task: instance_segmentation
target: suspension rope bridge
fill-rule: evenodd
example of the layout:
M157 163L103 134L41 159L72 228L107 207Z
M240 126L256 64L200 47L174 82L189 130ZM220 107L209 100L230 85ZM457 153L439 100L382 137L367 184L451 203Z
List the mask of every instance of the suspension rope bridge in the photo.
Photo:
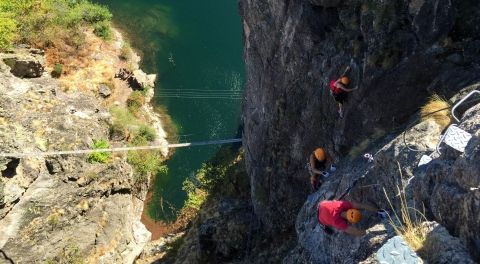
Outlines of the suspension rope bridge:
M178 148L194 146L216 145L233 143L242 142L242 138L237 138L233 139L229 139L208 141L191 142L171 144L151 145L146 146L124 147L97 149L71 150L63 151L37 152L22 152L0 153L0 157L13 157L17 158L24 157L43 157L47 156L70 155L74 155L95 153L102 152L120 152L142 150L150 150L166 148Z
M243 91L239 90L212 90L190 89L163 89L156 92L154 98L175 98L198 99L243 99Z

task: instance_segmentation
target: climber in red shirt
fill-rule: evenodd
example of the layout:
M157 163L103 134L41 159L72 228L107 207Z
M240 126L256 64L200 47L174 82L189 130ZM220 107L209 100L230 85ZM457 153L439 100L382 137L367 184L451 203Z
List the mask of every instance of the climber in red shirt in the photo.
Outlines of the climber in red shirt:
M363 209L368 211L377 213L380 217L385 218L387 213L383 210L379 210L373 206L366 204L344 201L335 201L323 201L319 203L318 208L318 219L320 223L325 226L333 227L346 233L351 235L358 236L362 236L366 234L366 231L359 229L348 224L348 223L353 224L357 223L361 220L362 216L360 210Z
M345 101L347 96L347 92L350 92L354 90L358 89L358 86L352 89L348 89L347 87L350 82L349 78L345 75L351 70L350 66L348 66L342 75L336 80L331 80L329 86L331 95L333 96L339 107L338 113L340 118L343 118L343 104Z

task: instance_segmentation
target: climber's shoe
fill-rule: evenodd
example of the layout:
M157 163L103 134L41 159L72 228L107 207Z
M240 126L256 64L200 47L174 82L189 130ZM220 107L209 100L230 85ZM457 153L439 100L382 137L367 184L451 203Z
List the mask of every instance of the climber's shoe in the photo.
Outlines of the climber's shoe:
M333 163L330 167L330 172L335 172L336 171L336 167Z
M379 218L384 219L386 219L388 215L388 212L382 209L381 209L377 211L376 214Z

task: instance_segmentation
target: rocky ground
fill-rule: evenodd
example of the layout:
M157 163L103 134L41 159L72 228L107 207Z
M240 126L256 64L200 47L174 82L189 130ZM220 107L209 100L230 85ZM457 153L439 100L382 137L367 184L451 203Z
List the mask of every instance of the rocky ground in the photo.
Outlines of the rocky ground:
M417 166L422 155L434 152L442 131L438 124L430 120L419 123L407 132L406 139L409 147L426 151L415 152L406 148L402 134L378 149L370 149L377 152L373 164L367 164L362 158L339 164L342 168L322 186L320 191L310 195L300 211L296 221L296 229L298 237L298 245L289 255L284 263L296 263L295 258L305 259L309 263L357 263L365 260L381 246L386 240L394 235L391 226L371 215L361 227L370 229L366 237L353 238L340 232L328 237L321 229L316 218L318 202L332 196L339 197L352 181L361 176L365 176L345 198L372 204L399 214L401 208L399 195L405 195L408 205L424 213L427 219L421 219L419 214L420 222L429 219L436 221L445 227L438 226L431 234L427 235L426 245L420 255L430 263L451 263L454 259L461 263L474 263L472 259L478 259L478 235L471 230L478 230L479 209L478 164L479 147L480 103L465 113L459 127L474 135L463 154L443 144L440 149L441 153L428 164L420 167ZM387 202L387 197L392 201L394 208ZM365 263L377 263L374 261Z
M0 169L2 173L0 181L0 247L7 257L17 263L132 263L150 239L150 232L140 223L147 186L136 186L132 168L127 162L124 154L116 154L106 163L87 162L87 155L10 157L0 158ZM112 73L106 78L114 80L114 73L122 68L119 57L121 37L118 33L115 40L109 43L105 54L92 54L91 62L86 69L78 68L57 80L50 76L51 64L45 62L44 51L22 46L7 54L0 54L0 143L3 152L40 152L61 150L91 149L95 139L108 139L110 135L111 115L108 108L112 105L123 106L132 88L122 80L115 80L119 85L105 86L105 70ZM160 134L155 143L166 142L159 118L148 103L154 94L150 88L143 118L152 123L156 122L155 127ZM144 86L152 87L155 78L137 70L129 78ZM104 67L104 71L97 76L90 70ZM9 263L7 259L0 256L0 263ZM132 60L133 65L138 65L138 60ZM124 141L115 144L125 145Z

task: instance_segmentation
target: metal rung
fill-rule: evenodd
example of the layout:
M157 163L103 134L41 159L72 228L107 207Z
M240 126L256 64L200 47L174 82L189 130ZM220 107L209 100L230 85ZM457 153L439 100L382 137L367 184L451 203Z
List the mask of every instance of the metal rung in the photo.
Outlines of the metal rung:
M463 103L467 99L471 96L475 94L480 94L480 91L476 90L474 90L468 94L453 107L451 111L452 115L457 122L460 122L460 120L455 114L455 109Z

